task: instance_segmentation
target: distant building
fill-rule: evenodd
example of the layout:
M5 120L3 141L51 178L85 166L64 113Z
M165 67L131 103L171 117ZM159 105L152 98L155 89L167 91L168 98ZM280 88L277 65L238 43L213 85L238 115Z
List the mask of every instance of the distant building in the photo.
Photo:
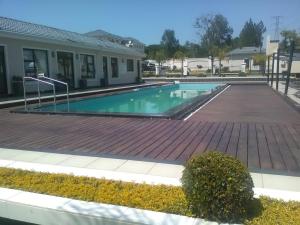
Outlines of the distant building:
M127 47L120 43L96 38L81 34L37 24L30 23L9 18L0 17L0 95L4 95L13 93L13 84L15 80L20 80L24 76L37 76L40 72L50 77L68 82L71 88L78 88L83 82L89 87L95 87L120 84L134 83L141 74L141 66L142 58L145 56L142 50L137 51L137 48ZM32 82L28 89L35 88L36 84Z
M85 35L96 38L100 40L106 40L115 43L119 43L117 44L123 45L127 47L132 48L136 50L144 53L144 49L145 45L141 42L134 38L130 37L124 37L107 32L99 29L99 30L92 31L85 34Z
M240 70L242 64L246 63L246 68L252 71L259 71L260 69L259 65L255 66L253 64L253 56L257 54L266 54L266 51L267 50L256 47L240 47L242 48L237 48L231 51L226 54L228 63L228 67L230 68L230 71L236 71Z
M267 41L266 48L266 52L267 56L272 56L274 52L276 54L279 46L279 41L273 41L268 38ZM294 74L300 74L300 53L294 53L293 61L291 69L291 73ZM279 73L283 73L281 72L287 71L288 67L288 63L289 57L287 53L284 54L286 55L282 55L280 56L279 65ZM276 74L277 70L277 58L275 54L274 63L274 71ZM270 71L271 69L272 63L272 59L270 57Z

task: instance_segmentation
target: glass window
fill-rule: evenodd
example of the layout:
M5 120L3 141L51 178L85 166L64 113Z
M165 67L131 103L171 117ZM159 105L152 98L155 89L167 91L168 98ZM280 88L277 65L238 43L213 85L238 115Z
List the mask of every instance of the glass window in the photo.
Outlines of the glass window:
M49 76L48 61L48 55L46 50L28 49L23 49L24 64L25 76L30 76L35 77L40 73L44 73L45 76Z
M111 58L111 65L112 77L118 77L118 59L116 58Z
M133 59L127 59L127 72L133 72L134 70L134 63Z
M80 56L81 68L81 77L84 78L95 78L95 69L94 60L94 56L90 55L81 54Z

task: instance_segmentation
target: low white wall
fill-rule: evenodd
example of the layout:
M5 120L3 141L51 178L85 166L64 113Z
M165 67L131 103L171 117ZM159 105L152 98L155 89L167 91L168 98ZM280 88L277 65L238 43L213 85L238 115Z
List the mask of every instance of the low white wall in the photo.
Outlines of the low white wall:
M101 224L106 225L175 225L217 225L217 223L205 221L205 220L170 214L132 208L107 204L102 204L91 202L82 201L59 197L16 190L12 189L0 188L0 217L32 223L43 225L55 225L59 224L64 225L97 225Z

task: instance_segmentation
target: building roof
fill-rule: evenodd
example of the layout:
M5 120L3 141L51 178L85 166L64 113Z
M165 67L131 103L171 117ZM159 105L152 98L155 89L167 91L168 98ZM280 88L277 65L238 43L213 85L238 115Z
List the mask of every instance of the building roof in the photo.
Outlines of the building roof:
M140 52L134 50L125 46L105 40L101 40L78 33L69 31L46 26L4 17L0 17L0 34L11 34L28 39L39 40L47 40L50 42L55 42L59 44L90 48L97 50L101 50L130 55L133 55L141 57L145 56Z
M254 54L261 53L265 54L265 49L261 49L261 51L259 47L243 47L241 48L237 48L227 53L227 55L250 55Z
M105 39L113 39L121 41L125 40L128 41L132 41L136 43L142 45L146 45L144 44L138 40L134 38L130 37L124 37L110 33L100 29L97 30L88 32L84 34L91 37L97 37Z

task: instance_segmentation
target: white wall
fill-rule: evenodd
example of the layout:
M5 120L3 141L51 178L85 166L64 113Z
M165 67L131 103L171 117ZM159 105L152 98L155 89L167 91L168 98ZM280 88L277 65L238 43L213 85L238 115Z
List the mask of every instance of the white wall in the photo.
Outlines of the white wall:
M117 54L109 52L106 52L84 48L55 44L42 43L34 41L25 40L8 38L9 37L0 37L0 45L4 45L5 47L7 66L6 70L7 78L8 93L12 93L11 84L11 80L13 76L24 76L23 48L29 48L36 49L47 50L48 54L48 61L49 71L50 77L55 78L55 74L58 74L57 56L56 52L59 51L73 52L74 69L74 73L75 87L79 87L79 80L81 79L80 54L88 54L94 56L95 68L95 78L88 79L87 82L88 86L100 86L100 79L104 78L103 71L103 64L102 57L107 55L108 60L109 85L132 83L136 81L137 74L137 62L140 58L133 56ZM118 57L119 61L119 74L118 78L112 78L111 73L111 68L110 57ZM127 72L127 59L134 59L134 72Z

